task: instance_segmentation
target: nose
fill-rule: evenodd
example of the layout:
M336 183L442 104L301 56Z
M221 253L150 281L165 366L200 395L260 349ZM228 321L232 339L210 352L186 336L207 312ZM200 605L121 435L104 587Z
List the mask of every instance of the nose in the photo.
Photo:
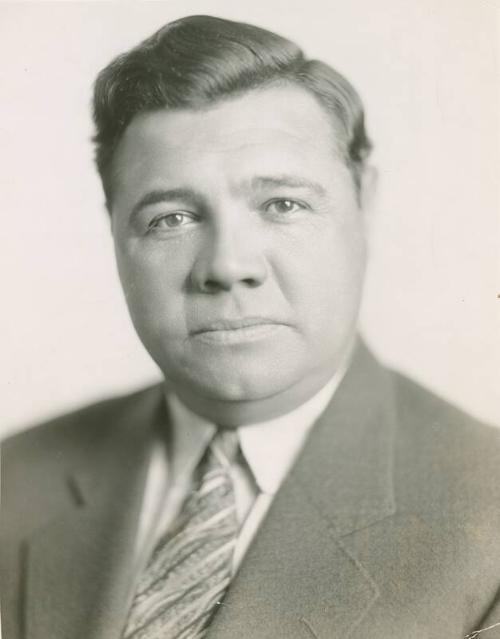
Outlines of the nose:
M237 285L252 288L262 285L267 277L267 268L258 231L247 224L230 223L226 221L208 229L192 270L191 278L196 290L205 293L215 293L230 290Z

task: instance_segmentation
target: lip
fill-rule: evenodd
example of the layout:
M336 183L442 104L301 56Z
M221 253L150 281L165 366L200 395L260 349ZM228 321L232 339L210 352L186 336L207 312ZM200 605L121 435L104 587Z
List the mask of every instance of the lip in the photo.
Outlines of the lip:
M283 322L279 322L276 320L270 318L258 317L245 317L247 318L224 319L219 319L205 324L200 328L191 332L195 335L208 332L225 331L238 330L250 327L264 325L283 325Z
M205 342L223 344L230 344L248 341L253 341L265 338L275 333L279 330L287 326L285 323L270 318L258 317L245 317L247 318L229 319L221 319L210 322L191 332L192 336Z

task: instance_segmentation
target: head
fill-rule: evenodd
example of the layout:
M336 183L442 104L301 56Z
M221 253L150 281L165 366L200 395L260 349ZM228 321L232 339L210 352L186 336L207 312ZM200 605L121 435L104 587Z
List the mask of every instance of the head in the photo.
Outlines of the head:
M349 82L325 63L307 59L295 44L273 33L249 25L203 16L192 16L167 25L139 46L119 57L101 72L95 86L96 157L110 215L120 276L134 325L143 343L162 370L170 386L197 412L224 424L258 421L290 410L316 392L334 374L354 338L364 276L366 252L365 209L370 144L366 134L361 100Z

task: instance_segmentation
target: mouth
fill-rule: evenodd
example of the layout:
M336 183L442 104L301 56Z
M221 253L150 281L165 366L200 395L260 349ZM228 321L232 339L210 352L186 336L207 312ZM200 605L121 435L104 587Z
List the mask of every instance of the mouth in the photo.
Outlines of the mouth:
M278 331L286 327L286 324L269 318L257 317L250 317L246 318L228 320L226 319L210 322L191 332L192 336L199 340L210 343L223 344L230 344L253 341L259 340L274 334Z

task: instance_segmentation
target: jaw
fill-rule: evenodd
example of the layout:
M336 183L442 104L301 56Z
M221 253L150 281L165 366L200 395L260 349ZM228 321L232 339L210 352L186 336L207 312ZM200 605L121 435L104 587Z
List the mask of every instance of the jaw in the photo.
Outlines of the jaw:
M220 368L208 374L199 374L195 379L190 375L190 380L180 380L178 375L165 375L167 386L176 393L183 403L200 416L215 423L228 427L267 421L291 412L310 399L326 385L336 373L341 374L347 367L356 339L355 333L337 356L328 366L318 366L310 370L306 375L301 367L287 369L279 358L272 367L264 365L261 360L256 360L256 369L251 376L246 369L240 378L234 366L227 366L222 378Z
M267 421L288 413L294 410L313 396L328 381L328 377L322 383L318 383L318 388L305 388L301 385L297 384L273 395L265 397L250 399L220 399L191 394L184 386L172 387L182 402L201 417L225 427L237 427L248 424Z

